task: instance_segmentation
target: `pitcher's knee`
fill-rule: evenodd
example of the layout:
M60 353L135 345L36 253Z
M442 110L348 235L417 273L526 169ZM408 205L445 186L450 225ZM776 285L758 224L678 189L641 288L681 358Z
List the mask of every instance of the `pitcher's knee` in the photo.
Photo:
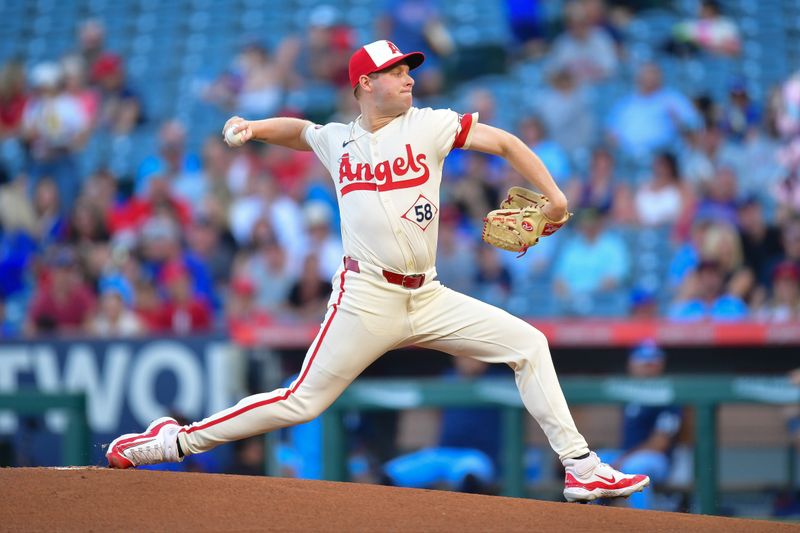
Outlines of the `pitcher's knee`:
M327 406L309 399L300 397L293 395L291 409L293 421L296 424L300 424L309 422L315 419L324 411Z
M521 365L529 364L533 367L537 367L542 358L550 358L550 354L547 340L544 334L535 328L531 327L526 333L523 346L519 350L519 355L517 360L512 362L512 368L517 369Z
M548 341L546 337L542 332L535 328L531 327L528 333L529 339L528 341L529 345L535 348L548 348Z

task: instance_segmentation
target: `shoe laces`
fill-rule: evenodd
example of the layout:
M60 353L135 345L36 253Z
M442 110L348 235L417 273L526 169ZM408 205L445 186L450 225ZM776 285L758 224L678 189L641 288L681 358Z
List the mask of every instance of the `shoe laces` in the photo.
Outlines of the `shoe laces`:
M158 463L164 461L162 446L156 441L151 442L141 445L134 446L126 450L126 454L131 461L136 465L144 465Z

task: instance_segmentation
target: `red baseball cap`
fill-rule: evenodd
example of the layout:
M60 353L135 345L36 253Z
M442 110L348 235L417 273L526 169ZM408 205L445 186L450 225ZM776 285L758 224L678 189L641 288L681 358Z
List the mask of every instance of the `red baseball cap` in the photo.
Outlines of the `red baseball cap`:
M406 60L409 68L413 70L422 64L425 58L422 52L412 52L404 55L395 44L387 40L379 40L363 46L353 53L349 62L349 77L353 90L358 85L360 76L370 74L390 67L401 61Z

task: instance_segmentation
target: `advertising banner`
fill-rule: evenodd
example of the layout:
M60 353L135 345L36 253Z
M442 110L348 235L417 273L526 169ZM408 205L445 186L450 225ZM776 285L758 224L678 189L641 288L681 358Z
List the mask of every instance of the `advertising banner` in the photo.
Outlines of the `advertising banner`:
M223 337L156 338L133 340L87 340L9 341L0 345L0 393L13 393L20 390L33 390L43 392L84 392L87 396L87 412L92 444L91 456L92 464L104 464L104 446L121 433L140 432L154 419L165 415L178 416L194 421L232 405L242 397L246 359L241 350ZM68 419L64 412L52 411L41 417L21 417L8 411L0 413L0 439L13 443L17 463L37 465L57 465L60 461L59 436L63 431Z

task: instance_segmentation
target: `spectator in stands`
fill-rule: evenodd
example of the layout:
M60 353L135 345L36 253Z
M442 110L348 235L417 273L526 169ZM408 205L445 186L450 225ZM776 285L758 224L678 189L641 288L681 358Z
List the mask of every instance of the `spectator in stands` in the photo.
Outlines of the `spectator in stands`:
M683 411L678 405L653 405L643 401L642 403L634 402L626 404L623 411L623 420L621 454L616 457L611 453L601 457L617 468L635 468L649 476L652 482L656 485L666 482L670 474L672 455L683 420ZM642 380L653 380L665 375L666 355L653 341L645 341L632 350L628 359L628 373L631 378ZM638 509L652 509L652 492L633 494L629 500L630 507Z
M100 302L95 314L89 319L87 331L92 335L102 337L129 337L141 335L147 331L144 322L132 309L134 302L134 294L133 287L123 276L113 275L100 280L99 286Z
M444 285L454 290L467 294L471 294L476 273L475 244L473 240L469 238L460 226L460 215L457 209L451 205L446 205L440 212L440 221L436 264L438 277Z
M289 74L293 78L291 84L296 87L309 83L321 83L339 88L348 87L348 68L349 56L354 46L355 31L344 19L338 9L329 5L322 5L313 8L310 12L305 32L300 36L289 37L283 41L279 55L290 57L292 67Z
M800 213L785 222L781 227L781 242L783 250L782 254L775 260L775 264L781 262L788 261L800 265Z
M727 292L725 282L725 273L721 264L713 260L703 260L686 280L675 300L670 307L668 314L669 318L676 321L699 321L703 320L724 321L744 320L748 315L747 304L739 297Z
M189 250L182 249L180 229L174 221L164 216L157 216L148 221L142 228L140 242L142 267L145 277L159 281L159 288L168 290L166 283L178 278L177 274L184 273L175 265L179 266L188 273L187 277L191 283L191 295L203 300L213 309L221 309L221 304L215 289L209 268L203 261ZM163 273L168 267L172 269L167 273Z
M627 299L622 293L630 268L630 257L624 240L606 227L607 215L595 209L583 209L576 214L577 233L573 235L563 244L563 248L556 258L554 266L554 287L557 302L567 314L586 315L599 312L608 316L621 313ZM608 310L597 307L600 296L608 300Z
M212 311L205 298L198 296L192 288L193 282L191 274L184 264L179 261L169 261L161 270L159 274L159 281L165 287L166 299L163 303L158 322L160 331L172 332L176 334L185 334L209 331L213 325Z
M257 294L257 306L271 313L276 313L283 310L288 294L295 282L297 275L290 267L286 252L274 236L270 239L265 240L253 254L243 260L242 274L255 282Z
M566 194L576 209L593 209L609 214L613 220L619 223L628 223L634 220L635 214L629 189L625 184L621 183L615 167L615 159L611 150L607 147L601 145L594 148L592 152L587 176L580 179L574 179L568 184Z
M772 199L777 205L775 218L779 223L791 217L800 212L800 163L798 163L798 167L788 171L784 177L772 187ZM797 147L800 149L800 142Z
M505 0L505 6L506 18L516 45L520 49L517 55L524 57L534 57L540 54L545 34L546 16L544 3L539 0Z
M28 99L24 66L21 62L12 60L5 63L0 71L0 143L4 143L8 139L16 137L19 133L25 107Z
M507 308L508 299L511 294L512 284L511 273L501 260L499 251L495 248L487 246L477 246L477 267L473 284L473 295L479 299L501 308Z
M759 285L768 286L772 275L771 270L776 260L782 253L781 234L780 229L766 220L761 202L754 196L746 197L739 205L738 212L738 225L744 260L744 264L752 271Z
M106 132L116 135L125 135L144 122L144 115L140 98L129 86L126 79L125 68L121 58L112 54L105 54L95 62L91 72L92 79L99 89L101 98L98 125L100 131Z
M296 222L303 220L303 214L300 206L296 200L279 187L275 179L267 175L259 174L252 177L248 182L248 187L245 194L235 199L230 210L230 230L240 245L247 245L253 243L257 224L263 219L269 226L272 233L287 253L291 265L298 268L304 256L306 233L303 225ZM300 188L296 186L294 193L300 192Z
M110 236L104 215L95 204L91 203L85 199L79 199L73 209L66 224L66 232L65 236L66 240L70 245L79 247L96 243L108 242Z
M464 172L443 186L450 189L450 201L469 222L480 221L487 213L498 205L499 189L496 184L490 182L486 177L492 175L490 156L480 153L471 151L463 154Z
M571 176L572 171L568 155L564 149L550 137L544 123L539 117L531 116L522 119L518 126L520 139L541 159L554 179L560 184L564 184Z
M31 336L56 333L76 333L84 329L86 322L93 312L95 301L94 295L79 276L75 254L68 247L51 249L50 256L47 260L47 266L40 275L40 279L29 310L28 318L25 325L25 333Z
M20 174L7 183L0 180L0 236L16 232L26 233L32 240L37 237L38 222L36 218L36 212L33 204L28 196L26 175Z
M795 322L800 321L800 265L789 261L785 261L775 266L772 277L772 284L771 297L761 306L754 311L755 319L771 322Z
M320 269L319 275L324 279L331 279L342 263L343 251L341 239L331 231L331 226L333 215L331 208L327 203L320 201L310 201L303 206L303 216L307 237L307 249L306 254L313 253L318 256Z
M549 86L536 96L534 107L535 114L540 117L551 138L568 152L571 157L578 157L595 142L597 134L597 127L591 93L587 87L579 85L573 73L568 68L562 68L552 72L549 77Z
M700 196L694 214L694 218L703 218L733 226L737 223L737 211L739 203L738 183L736 171L730 167L721 167L715 171L713 178L700 190Z
M9 183L4 183L4 177L0 174L0 298L13 311L27 303L26 288L28 284L29 268L34 259L39 247L37 240L37 223L33 206L27 195L27 185L25 176L21 175Z
M170 184L166 178L160 175L154 175L149 178L149 182L145 191L134 196L114 209L110 217L110 224L112 233L116 234L122 231L139 231L153 218L163 217L171 220L182 226L188 225L192 218L192 208L190 203L170 192Z
M797 71L783 84L775 98L776 121L781 138L782 147L779 152L779 161L783 170L781 178L772 188L771 193L778 206L776 218L780 222L789 218L800 211L800 71Z
M40 246L38 239L38 223L33 205L27 195L27 180L25 175L19 175L12 182L0 184L0 298L5 299L6 307L12 310L11 315L20 314L13 312L28 304L28 297L26 289L29 285L29 272ZM14 324L15 328L19 329L20 324Z
M199 214L194 219L189 227L185 229L186 252L205 266L215 287L219 287L228 282L231 274L233 260L235 253L235 244L230 237L225 238L221 229L212 219L203 214Z
M501 432L499 410L492 407L451 407L442 409L439 436L436 445L395 458L384 465L384 483L400 487L429 488L442 487L463 492L490 493L495 482L500 449L499 436ZM462 381L473 382L483 379L489 371L489 365L479 360L463 357L454 357L454 370L447 372L443 378L448 381Z
M740 142L756 132L760 126L763 119L760 107L750 96L744 80L740 79L731 84L728 94L728 99L721 111L721 122L727 138Z
M592 24L586 4L583 0L572 0L565 5L566 31L557 37L550 52L551 67L553 70L568 69L579 83L592 83L602 81L613 76L616 72L618 64L615 46L613 40L605 30Z
M745 265L741 240L735 226L730 224L722 223L716 223L711 226L703 237L700 250L700 259L718 263L722 271L727 292L745 300L749 297L755 281L755 274Z
M73 204L81 187L81 181L75 154L84 145L90 130L90 124L79 101L63 89L63 72L57 63L40 63L34 69L31 76L34 93L26 104L22 124L22 138L28 149L28 173L35 183L46 177L53 179L58 186L61 213L66 214Z
M162 330L161 320L163 311L163 302L156 286L155 281L144 277L137 277L134 285L134 303L133 310L140 319L145 329L149 332L157 332Z
M260 40L252 39L244 44L231 69L212 83L205 93L205 98L225 110L243 116L270 116L276 113L282 104L286 82L286 66L277 60Z
M451 56L455 51L455 46L449 30L444 24L438 8L439 1L419 0L399 0L387 3L383 14L377 19L376 36L390 40L401 50L417 50L425 53L425 63L415 71L415 92L419 89L420 96L424 97L439 94L444 87L444 78L442 70L442 62Z
M738 28L732 19L723 15L719 2L715 0L705 0L701 2L698 18L684 21L676 25L673 31L673 41L668 49L680 53L691 53L701 49L710 53L728 56L738 55L741 49L741 39Z
M207 185L207 190L200 209L219 229L227 231L228 219L231 202L233 201L233 192L228 182L231 175L233 155L219 135L213 135L206 138L202 150L202 169L203 179Z
M231 280L229 290L225 304L225 321L234 336L234 340L238 341L245 340L235 336L237 331L244 331L238 328L257 328L267 325L273 321L272 316L264 310L257 307L256 303L257 289L255 283L246 277L239 275ZM248 330L245 334L252 334Z
M735 170L741 163L741 149L726 139L724 132L718 125L709 125L702 129L688 134L689 146L683 156L681 166L684 170L684 175L688 183L696 189L701 189L709 184L720 169L726 167Z
M304 259L300 276L289 291L287 300L288 308L298 319L309 321L321 321L326 311L326 304L330 296L330 280L323 279L320 274L319 255L310 252Z
M136 181L136 194L141 197L147 195L151 180L157 176L167 181L170 193L186 202L191 206L199 206L206 191L206 183L201 176L202 162L196 154L186 151L186 131L184 125L177 120L170 120L162 124L159 130L159 154L146 157L139 166Z
M98 92L89 86L88 73L83 58L77 55L68 55L61 60L61 67L63 71L65 91L77 101L82 109L91 130L93 130L97 122L100 102L100 96Z
M40 244L44 247L51 243L61 241L66 223L65 214L61 214L59 195L60 193L55 182L50 179L46 178L41 180L35 185L33 203L37 223L36 238Z
M671 225L677 221L689 204L690 193L682 184L677 159L671 152L660 152L653 159L653 171L651 179L643 184L637 189L634 199L638 222L645 226L654 226Z
M94 66L95 62L105 53L105 28L102 21L95 18L90 18L81 22L78 29L78 45L77 55L83 58L84 63L90 72Z
M631 94L623 98L614 105L607 119L608 132L612 141L618 145L625 155L634 159L647 158L656 151L673 148L681 131L697 129L701 125L700 116L686 97L681 93L663 85L661 69L654 63L645 63L639 68L636 79L636 90Z

